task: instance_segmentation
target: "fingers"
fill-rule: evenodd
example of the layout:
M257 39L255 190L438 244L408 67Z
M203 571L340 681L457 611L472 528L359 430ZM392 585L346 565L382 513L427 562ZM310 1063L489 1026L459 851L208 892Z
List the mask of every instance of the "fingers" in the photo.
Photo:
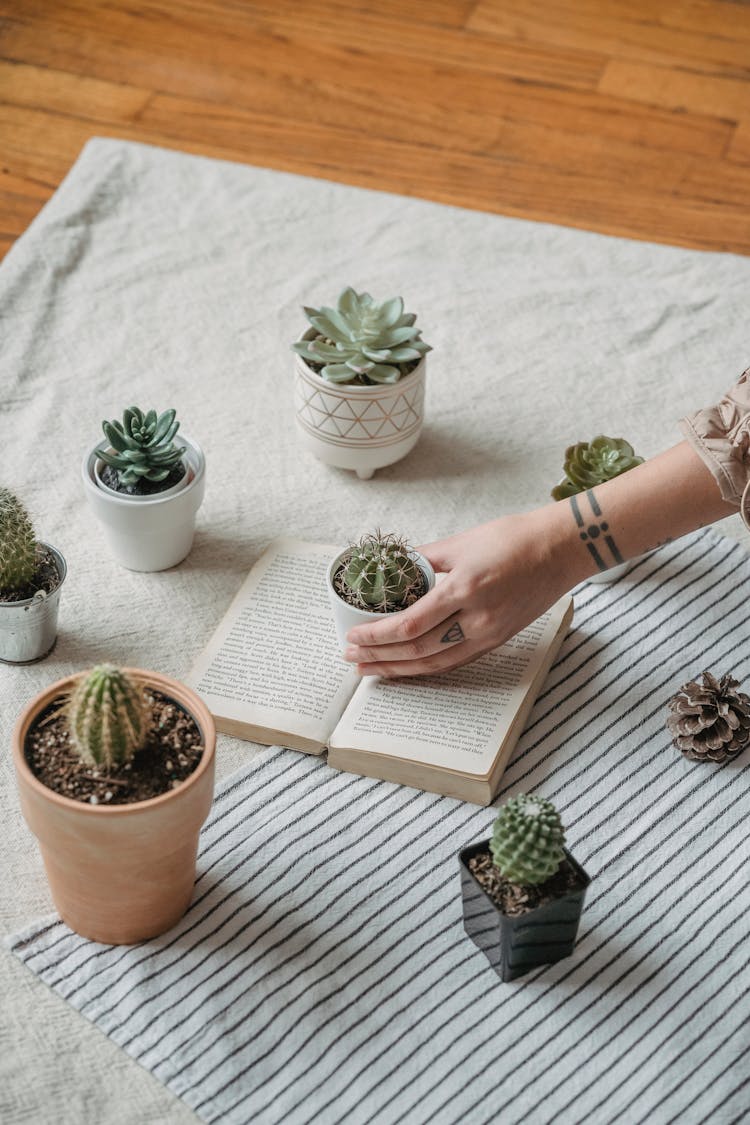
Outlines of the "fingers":
M363 676L372 676L376 675L391 678L443 673L459 668L476 660L490 649L478 643L464 643L445 651L436 653L418 660L381 661L357 665L357 672Z
M444 589L444 584L439 584L431 591L407 609L393 614L384 614L382 620L357 626L347 634L348 644L360 646L392 644L400 644L413 641L446 620L458 607L454 605L450 592Z
M454 613L433 628L418 636L414 640L372 645L362 644L349 646L344 653L344 659L359 664L367 664L408 660L415 661L446 651L446 646L451 646L466 641L466 636L458 616Z

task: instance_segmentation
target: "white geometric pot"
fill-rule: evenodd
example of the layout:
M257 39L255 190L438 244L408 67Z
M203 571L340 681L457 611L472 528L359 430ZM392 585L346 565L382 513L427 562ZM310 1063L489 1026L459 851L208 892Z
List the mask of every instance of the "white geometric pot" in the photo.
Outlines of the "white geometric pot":
M375 470L394 463L408 454L417 442L423 425L426 361L424 356L415 369L395 383L366 386L331 383L324 379L308 365L302 356L295 354L295 410L298 433L304 447L325 464L355 471L361 479L369 479ZM309 339L316 335L315 329L309 329L302 338Z
M334 577L340 565L349 552L350 548L346 548L333 559L328 568L326 582L338 638L343 648L347 646L346 635L350 629L367 622L376 622L383 619L386 614L359 608L351 605L340 597L334 586ZM417 551L408 551L409 555L418 565L425 579L428 592L433 589L436 580L434 569L426 558Z
M196 514L202 502L205 489L205 457L199 445L181 432L179 441L187 447L184 456L188 468L185 478L166 493L147 496L129 496L100 485L98 481L96 448L83 458L82 473L86 499L102 525L109 548L118 562L128 569L144 572L160 571L176 565L186 557L192 547Z

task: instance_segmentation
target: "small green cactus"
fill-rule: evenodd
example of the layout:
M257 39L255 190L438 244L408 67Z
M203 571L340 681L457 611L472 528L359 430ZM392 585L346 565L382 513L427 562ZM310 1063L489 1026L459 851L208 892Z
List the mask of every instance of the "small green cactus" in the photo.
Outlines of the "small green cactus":
M79 676L65 708L73 747L82 759L97 767L110 768L125 765L144 744L150 720L150 708L141 686L129 675L110 664L102 664Z
M557 871L564 857L563 846L565 838L559 815L553 804L544 798L520 794L509 799L501 809L494 824L490 847L495 865L510 882L528 886L543 883Z
M375 302L369 293L358 293L349 286L339 297L336 308L323 307L319 309L305 307L304 311L311 325L319 334L315 339L295 342L292 348L304 358L322 366L321 374L324 379L336 383L384 384L397 382L405 372L405 365L422 358L431 348L421 338L421 331L415 327L416 315L405 313L403 298L395 297L381 303Z
M643 462L644 458L636 455L632 446L624 438L611 438L604 435L599 435L590 442L581 442L566 448L564 465L565 477L562 483L553 488L551 494L554 500L561 500L594 487L635 467Z
M413 601L422 589L424 579L421 571L411 554L409 545L401 538L392 534L382 534L379 530L374 533L365 535L351 547L341 577L342 585L354 603L361 608L383 612L390 612L404 608Z
M28 513L16 496L6 488L0 487L0 589L12 591L21 589L33 580L37 565L36 559L37 545L34 530Z
M150 410L146 413L134 406L124 410L122 421L103 421L102 426L104 433L114 452L100 449L95 452L104 463L118 470L119 482L126 486L136 485L141 479L157 482L163 481L178 464L187 447L177 447L172 441L179 427L174 408L170 409L157 416L156 410Z

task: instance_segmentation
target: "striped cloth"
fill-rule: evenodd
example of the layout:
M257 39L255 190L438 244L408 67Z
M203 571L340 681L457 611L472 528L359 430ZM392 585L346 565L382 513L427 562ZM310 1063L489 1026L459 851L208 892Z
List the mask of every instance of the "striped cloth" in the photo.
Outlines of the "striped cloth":
M750 1116L747 841L750 753L720 767L689 762L676 751L665 728L665 702L676 688L706 668L750 676L750 561L740 546L705 530L647 556L611 586L585 585L576 594L576 618L505 777L502 793L539 792L561 809L571 850L593 878L574 957L503 985L462 930L457 849L488 834L492 810L330 770L321 760L274 748L222 784L202 837L195 901L182 923L165 937L132 948L102 947L75 936L59 921L40 922L9 941L17 957L210 1123L483 1123L736 1122Z

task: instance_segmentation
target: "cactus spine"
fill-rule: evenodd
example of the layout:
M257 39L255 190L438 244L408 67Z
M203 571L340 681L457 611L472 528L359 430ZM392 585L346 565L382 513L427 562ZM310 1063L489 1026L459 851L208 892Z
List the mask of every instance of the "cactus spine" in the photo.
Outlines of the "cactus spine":
M398 536L377 532L361 537L359 542L351 547L341 578L344 588L361 608L383 612L389 612L401 609L415 600L415 596L422 589L423 577L417 564L411 556L408 544Z
M97 767L111 768L126 764L144 744L150 718L150 709L141 686L128 675L110 664L102 664L80 675L68 701L66 709L72 744L82 759Z
M508 880L516 884L533 885L543 883L555 873L564 857L563 844L565 839L559 815L553 804L544 798L520 794L509 799L501 809L494 824L490 847L495 865Z
M29 515L17 497L7 489L0 487L0 589L12 591L20 589L32 581L36 570L36 538Z

